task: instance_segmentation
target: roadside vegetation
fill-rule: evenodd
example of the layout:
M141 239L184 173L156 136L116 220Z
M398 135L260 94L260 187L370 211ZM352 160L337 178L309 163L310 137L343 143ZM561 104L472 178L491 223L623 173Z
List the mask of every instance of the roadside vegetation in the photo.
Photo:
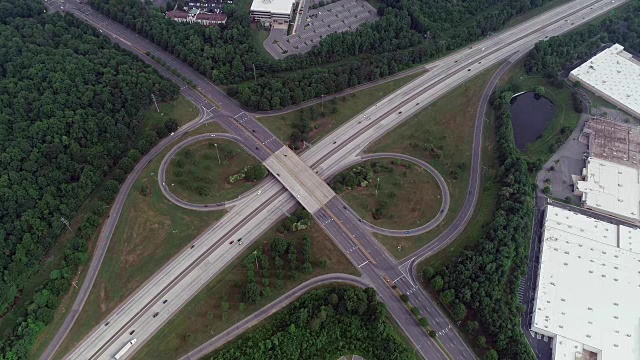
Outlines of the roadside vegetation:
M266 168L240 145L230 140L220 139L206 139L189 145L179 151L170 162L166 171L166 182L172 193L182 200L200 204L216 203L234 199L255 186L257 181L262 179L268 175Z
M442 202L442 193L436 179L428 172L419 166L407 161L392 159L381 159L364 162L335 176L331 182L332 188L366 221L377 226L390 229L410 229L423 225L435 217L439 212Z
M0 268L4 274L0 281L0 358L26 358L40 333L53 319L54 312L71 286L78 268L88 260L88 241L99 227L101 219L118 190L119 186L141 155L146 152L168 131L176 127L175 121L169 120L150 128L141 125L141 119L150 103L152 93L160 101L175 100L179 87L162 78L152 69L98 35L97 31L73 17L46 14L42 3L34 0L16 3L2 0L0 4L0 48L5 49L0 87L0 151L3 155L0 161ZM93 205L85 204L88 199L98 200Z
M335 359L348 354L358 354L367 359L415 359L415 352L403 344L401 337L385 319L387 313L385 305L377 300L375 290L371 288L363 289L348 287L330 287L332 288L311 291L283 310L254 328L242 337L206 357L208 359L222 360L243 358L260 359L276 359L309 360L318 358Z
M357 275L357 271L341 251L311 218L309 213L303 210L299 210L249 245L242 255L217 276L165 325L158 332L136 355L141 358L178 358L260 309L303 282L320 275L331 273L345 273Z
M407 154L427 162L435 168L447 182L451 199L449 210L442 222L435 228L428 232L414 237L392 237L374 234L395 258L402 258L409 255L432 240L449 226L458 214L467 194L473 139L474 124L478 106L485 86L497 68L495 67L483 72L440 98L409 120L403 123L366 149L366 153L391 152Z
M507 91L499 94L494 102L494 107L496 114L496 136L498 160L500 164L499 177L497 183L500 188L493 219L483 236L467 250L439 269L428 267L422 271L423 279L432 290L439 293L439 300L449 311L452 318L457 322L462 321L461 328L475 339L476 346L485 352L494 345L500 358L515 359L536 359L520 330L519 316L522 310L516 291L521 278L526 274L529 245L534 204L533 182L526 159L515 146L511 121L510 106L511 92Z
M387 76L441 56L501 29L510 21L542 5L545 1L525 0L515 3L505 0L474 0L461 3L451 2L422 2L415 0L380 0L377 13L382 17L374 23L362 24L358 30L329 35L307 53L288 57L280 62L270 58L259 47L251 30L249 13L244 6L226 5L227 22L223 26L206 28L202 26L178 23L165 18L164 11L136 0L89 0L92 7L151 40L218 84L228 86L228 93L245 106L257 110L279 109ZM258 80L254 81L254 66Z
M95 325L171 258L205 229L210 226L223 215L225 211L207 212L191 211L179 207L166 200L158 185L157 175L160 162L170 147L148 164L134 184L127 198L94 286L80 315L60 349L56 354L56 358L60 358ZM71 292L61 300L60 306L53 314L53 321L42 333L32 351L32 357L37 357L47 346L63 322L86 275L86 266L78 275L74 274L77 288L73 286ZM207 132L223 132L217 124L205 124L192 133ZM187 111L184 107L175 105L174 111L165 114L171 116ZM156 111L155 106L151 105L144 119L152 119ZM104 217L108 213L108 207L105 203L99 202ZM98 230L91 239L92 246L97 239ZM175 140L174 145L185 138Z
M282 141L294 149L300 149L304 147L304 143L313 143L318 141L358 114L424 73L417 74L409 75L362 90L335 98L310 106L280 115L268 116L262 116L257 119Z

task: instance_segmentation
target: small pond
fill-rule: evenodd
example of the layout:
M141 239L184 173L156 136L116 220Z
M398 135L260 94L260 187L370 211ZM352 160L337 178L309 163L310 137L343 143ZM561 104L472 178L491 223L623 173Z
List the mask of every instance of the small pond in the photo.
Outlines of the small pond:
M527 92L518 95L512 98L510 104L510 109L512 117L512 122L516 147L522 151L526 150L527 146L539 138L542 134L550 121L554 118L555 112L555 108L552 102L548 99L533 92Z

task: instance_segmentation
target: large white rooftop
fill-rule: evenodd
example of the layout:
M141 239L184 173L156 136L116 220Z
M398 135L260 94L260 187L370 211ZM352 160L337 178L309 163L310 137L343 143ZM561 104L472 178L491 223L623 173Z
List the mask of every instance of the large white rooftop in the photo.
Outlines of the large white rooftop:
M624 47L618 44L616 44L601 52L571 72L572 76L578 78L581 82L590 86L597 91L609 97L616 102L630 109L633 116L640 116L640 81L640 63L632 58L631 54L624 51Z
M583 172L583 181L577 181L576 186L576 190L582 193L582 202L584 206L597 211L600 211L632 221L636 222L640 221L640 170L612 162L591 157L587 159L586 167Z
M599 360L640 360L640 307L638 303L640 296L640 246L640 232L635 229L598 220L567 210L548 205L546 216L536 301L532 330L555 338L554 347L554 360L577 360L586 351L596 353Z
M290 14L295 0L253 0L251 7L251 11L269 12L275 14Z

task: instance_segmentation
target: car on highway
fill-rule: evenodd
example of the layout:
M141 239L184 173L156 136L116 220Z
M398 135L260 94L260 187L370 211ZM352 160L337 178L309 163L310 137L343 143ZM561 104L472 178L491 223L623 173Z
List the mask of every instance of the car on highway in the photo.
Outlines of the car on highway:
M233 244L235 242L233 240L229 242L229 244Z
M238 240L238 245L242 245L244 243L240 240Z

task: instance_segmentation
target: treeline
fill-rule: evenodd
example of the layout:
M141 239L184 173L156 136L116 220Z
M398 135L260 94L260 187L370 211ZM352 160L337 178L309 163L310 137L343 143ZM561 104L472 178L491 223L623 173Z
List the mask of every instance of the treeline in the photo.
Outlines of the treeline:
M500 29L516 16L520 15L549 1L537 0L480 0L458 1L418 0L383 0L383 8L386 6L407 11L411 17L411 28L419 33L427 35L432 41L441 42L446 42L446 49L451 51Z
M229 94L245 106L257 110L279 109L393 74L442 55L449 51L479 39L500 28L515 16L542 4L542 0L521 0L516 3L504 0L476 0L461 2L398 0L387 0L377 11L383 17L375 22L361 25L358 30L329 35L305 54L290 56L280 61L265 58L255 48L250 29L250 18L246 10L230 5L225 9L229 16L226 25L206 28L201 26L178 23L165 18L159 9L152 8L137 0L90 0L91 6L151 40L215 82L224 85L238 85L229 87ZM318 66L343 60L339 65L328 67ZM254 65L259 78L257 82L252 81Z
M461 327L477 339L477 347L486 348L491 344L495 346L500 358L525 360L535 358L519 327L519 320L521 309L516 291L520 280L526 273L534 205L533 183L529 175L527 162L521 153L515 148L511 121L510 106L511 92L502 92L494 102L496 117L496 136L498 160L501 165L498 178L500 188L493 219L482 238L471 248L437 271L427 268L422 276L429 281L430 287L440 293L440 301L448 307L456 321L464 321ZM466 319L468 310L474 314L475 319ZM481 334L487 334L489 341ZM477 332L480 327L482 333Z
M605 44L618 43L636 52L640 51L640 2L630 2L623 11L617 11L598 22L590 24L564 35L551 38L547 41L538 42L528 54L525 61L525 69L530 74L541 75L554 80L560 72L582 60L586 59L593 55Z
M385 321L386 307L376 299L375 289L369 288L363 290L349 287L335 287L328 289L316 290L304 295L299 299L277 314L265 324L247 333L241 338L213 353L208 358L213 360L240 359L252 359L256 360L269 359L285 360L290 359L300 360L321 358L336 359L343 355L360 354L366 359L387 360L414 359L413 351L407 348L398 338L391 325Z
M62 294L66 292L79 264L86 260L86 242L98 225L98 216L109 208L107 204L118 191L119 185L137 162L174 123L168 123L147 132L142 125L142 114L149 107L152 92L159 101L174 99L179 91L177 86L161 78L158 73L126 52L116 48L93 29L73 17L45 14L42 3L35 0L20 2L0 0L0 132L0 262L0 315L9 311L23 288L40 269L45 257L84 201L101 183L105 193L102 197L102 209L95 209L75 233L67 248L60 268L53 271L48 281L37 290L24 315L11 333L2 333L0 350L5 359L24 358L41 330L50 320ZM107 174L112 180L105 182Z

